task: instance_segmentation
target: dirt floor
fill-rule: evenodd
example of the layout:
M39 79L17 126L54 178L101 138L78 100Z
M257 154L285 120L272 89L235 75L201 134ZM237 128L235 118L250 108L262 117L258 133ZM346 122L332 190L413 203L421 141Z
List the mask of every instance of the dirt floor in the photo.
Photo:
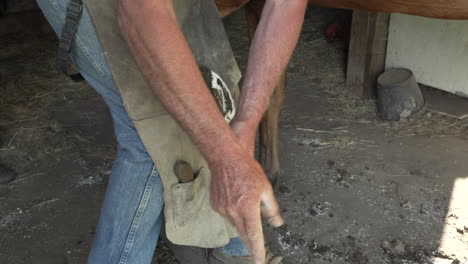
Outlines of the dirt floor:
M344 88L346 55L344 42L328 42L323 33L325 26L343 11L310 8L298 47L288 68L289 78L286 101L280 121L281 177L277 194L287 225L277 230L266 228L269 248L285 257L284 263L334 263L459 264L468 263L468 162L467 122L426 113L420 120L395 123L382 121L376 116L375 101L355 98ZM14 169L19 175L16 181L0 187L0 264L7 264L74 264L84 263L94 234L100 205L115 153L116 143L112 135L112 121L103 102L88 84L71 82L56 70L55 60L57 43L55 36L15 35L0 38L0 162ZM226 26L241 68L245 70L248 42L244 15L240 12L226 19ZM154 263L166 264L177 263L165 244L161 243L157 250Z

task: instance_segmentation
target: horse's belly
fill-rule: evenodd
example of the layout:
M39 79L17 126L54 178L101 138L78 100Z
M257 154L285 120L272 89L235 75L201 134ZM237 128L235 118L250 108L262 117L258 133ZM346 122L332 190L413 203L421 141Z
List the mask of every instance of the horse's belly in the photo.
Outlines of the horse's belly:
M396 13L403 13L436 18L455 19L468 19L468 0L414 0L410 1L402 0L309 0L309 3L328 7L339 8L363 10L379 12Z

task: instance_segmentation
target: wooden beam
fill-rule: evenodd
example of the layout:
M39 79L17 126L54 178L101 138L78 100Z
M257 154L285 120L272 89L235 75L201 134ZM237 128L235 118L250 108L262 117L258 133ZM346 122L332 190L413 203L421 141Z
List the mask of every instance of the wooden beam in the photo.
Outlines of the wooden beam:
M346 83L347 88L352 90L354 94L361 97L368 98L376 95L376 85L378 76L385 70L385 65L389 27L390 15L385 13L381 13L362 11L354 11L352 24L350 46L349 50Z

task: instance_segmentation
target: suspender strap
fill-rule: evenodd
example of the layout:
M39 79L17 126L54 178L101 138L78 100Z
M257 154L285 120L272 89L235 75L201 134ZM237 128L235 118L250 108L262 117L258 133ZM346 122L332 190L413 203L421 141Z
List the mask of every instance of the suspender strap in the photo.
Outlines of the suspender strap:
M58 54L59 62L59 66L62 72L69 76L73 81L79 82L84 80L83 76L80 73L72 74L69 73L69 65L70 55L75 37L80 16L81 16L83 8L82 0L70 0L67 8L66 21L62 31L61 37L59 43L59 50Z

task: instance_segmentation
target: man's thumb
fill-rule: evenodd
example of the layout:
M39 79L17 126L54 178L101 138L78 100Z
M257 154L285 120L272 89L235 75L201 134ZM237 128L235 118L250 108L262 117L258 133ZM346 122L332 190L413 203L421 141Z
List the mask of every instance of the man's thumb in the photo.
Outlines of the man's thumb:
M261 205L261 209L262 215L268 222L268 223L274 227L279 227L283 225L284 224L284 220L281 215L279 206L274 196L272 191L270 191L270 192L263 195Z

